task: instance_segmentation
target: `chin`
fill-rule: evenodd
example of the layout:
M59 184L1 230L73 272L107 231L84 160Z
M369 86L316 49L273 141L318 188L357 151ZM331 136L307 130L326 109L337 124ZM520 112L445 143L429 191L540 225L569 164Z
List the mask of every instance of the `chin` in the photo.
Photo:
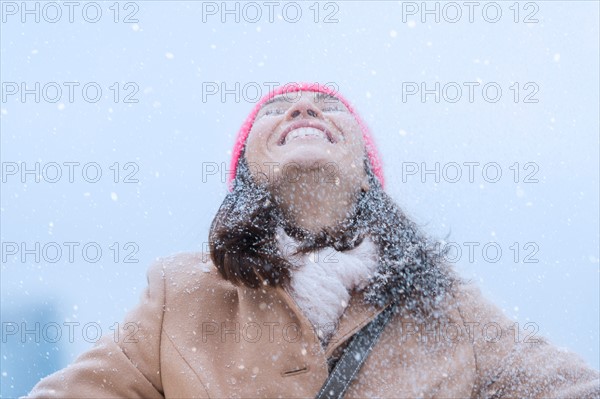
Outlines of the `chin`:
M281 159L280 163L285 168L290 168L293 170L297 168L306 169L314 169L318 166L324 167L327 164L336 162L332 156L333 154L326 149L320 148L308 148L308 146L303 148L298 148L288 152Z

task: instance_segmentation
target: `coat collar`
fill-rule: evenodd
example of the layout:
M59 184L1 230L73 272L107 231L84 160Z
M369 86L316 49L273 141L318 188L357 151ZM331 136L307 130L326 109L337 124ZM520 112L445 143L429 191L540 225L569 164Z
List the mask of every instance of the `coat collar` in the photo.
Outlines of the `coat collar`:
M357 289L350 292L350 298L347 305L336 322L336 328L333 334L329 339L325 348L318 344L327 358L339 347L353 335L378 315L385 307L377 307L364 301L364 292ZM276 294L280 296L301 322L303 331L309 331L313 335L316 342L320 342L313 325L300 306L296 301L288 286L275 287ZM277 236L282 253L289 254L293 254L299 245L298 241L288 235L283 228L279 228ZM367 262L366 258L370 256L368 252L377 250L367 245L365 241L360 246L345 254L355 257L361 262ZM309 267L307 263L302 264L302 259L291 255L289 258L295 268L302 267ZM333 248L328 247L329 250L338 253Z
M366 325L386 308L379 308L364 301L362 292L354 291L348 304L337 323L337 327L335 332L328 342L327 346L321 350L326 358L330 357L335 350ZM315 343L320 341L310 322L294 299L287 288L277 286L275 291L295 314L297 318L301 321L303 331L309 331L314 337Z

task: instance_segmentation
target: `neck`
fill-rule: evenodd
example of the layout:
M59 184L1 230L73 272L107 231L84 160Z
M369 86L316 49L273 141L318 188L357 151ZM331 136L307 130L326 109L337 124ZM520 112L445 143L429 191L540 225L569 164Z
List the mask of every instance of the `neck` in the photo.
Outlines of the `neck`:
M273 193L286 218L299 227L313 233L317 233L324 229L332 227L342 222L353 211L358 195L355 182L350 182L338 178L337 183L325 178L315 178L315 171L308 170L300 173L291 181L282 181L273 189Z

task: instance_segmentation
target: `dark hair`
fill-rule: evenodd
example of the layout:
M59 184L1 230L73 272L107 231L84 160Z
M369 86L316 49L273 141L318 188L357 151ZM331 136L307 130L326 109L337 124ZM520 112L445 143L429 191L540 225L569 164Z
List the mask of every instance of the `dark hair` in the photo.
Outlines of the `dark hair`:
M360 192L353 214L334 228L324 229L315 235L287 222L267 186L257 184L252 177L247 163L242 152L232 190L226 196L211 225L209 236L209 247L212 260L223 277L234 284L257 288L264 284L273 286L287 283L291 265L280 252L276 236L276 228L281 227L300 242L299 253L330 246L339 251L353 248L361 243L365 235L369 235L378 248L379 262L378 270L364 293L366 301L381 306L391 301L400 301L405 309L432 310L442 299L456 280L454 273L444 260L446 252L437 244L428 240L385 192L373 172L368 158L364 157L364 166L369 180L370 190Z

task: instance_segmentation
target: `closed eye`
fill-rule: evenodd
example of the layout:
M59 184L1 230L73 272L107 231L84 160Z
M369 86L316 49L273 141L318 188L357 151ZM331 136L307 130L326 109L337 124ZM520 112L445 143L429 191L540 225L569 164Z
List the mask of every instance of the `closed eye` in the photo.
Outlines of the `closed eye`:
M281 108L271 108L264 111L263 115L280 115L286 112L285 111L285 110Z
M324 112L342 112L346 111L346 109L342 107L338 106L331 106L329 107L325 107L321 110Z

